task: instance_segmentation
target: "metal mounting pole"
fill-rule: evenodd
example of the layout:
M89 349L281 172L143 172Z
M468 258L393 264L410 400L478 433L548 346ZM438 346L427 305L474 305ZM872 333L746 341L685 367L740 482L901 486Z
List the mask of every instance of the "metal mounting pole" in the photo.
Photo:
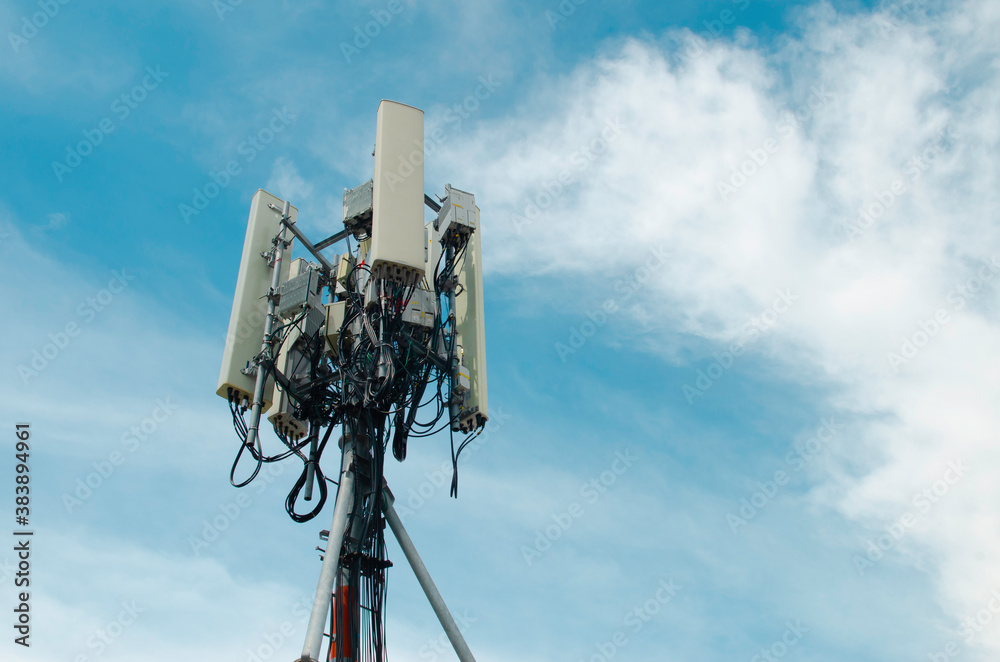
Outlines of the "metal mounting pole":
M461 662L475 662L475 659L453 617L452 616L396 512L393 505L394 498L387 486L383 486L383 511L389 525L431 605Z
M333 588L339 565L340 553L348 521L349 511L354 502L355 478L355 440L352 431L345 430L342 466L332 521L328 541L321 568L320 577L306 633L306 638L301 657L297 662L318 662L320 658L324 632L332 600Z
M286 200L283 205L282 220L279 225L280 229L275 242L272 281L268 296L268 306L261 351L262 357L271 349L273 324L275 319L276 299L280 284L282 262L285 245L285 231L283 223L288 217L290 210L290 203ZM265 386L265 369L258 363L251 412L251 417L248 427L246 445L252 449L259 435L258 431L263 405L263 394Z
M293 224L287 214L283 215L282 224L290 230L295 237L299 239L300 243L319 261L322 267L327 273L336 272L336 268L311 242L298 228L294 222Z

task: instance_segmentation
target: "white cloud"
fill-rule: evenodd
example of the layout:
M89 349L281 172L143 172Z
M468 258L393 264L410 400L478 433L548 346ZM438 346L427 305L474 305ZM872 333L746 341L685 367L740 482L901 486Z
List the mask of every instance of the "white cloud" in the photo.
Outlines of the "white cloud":
M46 214L46 221L45 225L38 227L42 232L53 231L62 229L69 221L69 215L61 212L54 213Z
M287 200L293 200L312 197L313 185L305 181L293 162L284 157L278 157L272 167L272 173L265 189L272 192L280 198Z
M975 271L1000 251L996 192L999 84L995 61L1000 11L992 2L962 2L910 14L839 15L824 5L801 15L801 34L766 52L743 43L699 42L688 33L669 34L669 46L633 40L577 70L564 84L537 93L530 107L547 109L504 122L483 122L459 150L453 140L430 165L438 170L472 162L463 182L483 209L486 263L495 272L572 274L588 302L612 295L610 283L641 265L650 248L665 247L667 266L653 273L641 295L646 348L675 358L682 331L723 343L736 339L743 324L771 304L777 290L789 288L800 300L760 342L789 380L805 382L818 376L840 393L829 403L846 417L880 414L881 424L866 423L842 460L867 457L862 477L836 470L812 496L875 532L914 508L914 493L933 486L953 460L961 458L971 469L897 547L934 573L942 601L955 617L981 609L989 589L1000 585L998 521L997 454L1000 343L997 274L976 293L960 294L959 287L979 287ZM904 352L902 337L922 346L939 309L948 317L914 358L893 367L887 355ZM1000 651L1000 636L982 635L982 644ZM621 135L607 132L608 122L621 122ZM863 206L873 218L872 224L858 215Z
M0 85L10 85L18 91L5 90L13 107L33 108L35 99L50 100L60 95L75 94L89 102L124 92L134 84L133 79L143 66L116 55L113 46L106 41L93 38L92 31L71 30L77 8L67 4L47 5L49 12L43 12L37 2L15 7L13 3L6 3L0 9L0 34L4 35L0 49Z
M36 615L30 653L14 659L49 661L76 660L81 655L90 660L145 660L192 659L209 655L215 659L245 662L248 649L266 643L269 634L275 642L284 622L294 628L295 636L279 646L279 658L291 659L298 652L304 632L304 620L311 597L304 591L262 578L256 581L233 573L215 561L189 558L139 547L121 540L96 540L89 536L82 538L52 530L38 530L37 538L46 542L37 548L32 559L35 567L32 603Z
M678 361L685 332L723 344L737 337L746 321L771 305L777 290L791 289L800 300L754 348L774 353L774 365L792 380L822 379L839 388L829 404L861 431L837 444L845 467L862 457L863 476L835 467L813 494L816 503L859 521L863 537L912 509L915 492L934 487L952 460L960 458L971 468L891 553L934 572L943 602L957 616L975 613L1000 583L1000 570L989 563L999 550L995 480L998 383L994 368L1000 355L995 284L957 300L958 287L970 287L979 260L1000 252L995 224L999 89L994 65L999 8L982 2L957 5L884 34L872 16L847 17L819 7L803 17L803 34L765 53L741 35L737 43L698 44L688 33L669 34L662 44L630 41L522 103L523 114L500 122L477 119L469 141L451 137L429 164L428 181L448 181L477 192L485 223L487 263L497 273L571 275L589 302L613 294L611 283L639 267L650 249L665 247L666 266L652 274L633 313L642 325L641 345ZM103 287L104 274L83 276L31 251L12 226L0 229L8 275L37 274L32 281L8 290L11 305L35 311L30 320L8 327L9 377L0 393L14 410L51 423L61 458L98 458L166 392L210 393L219 347L128 291L37 382L39 390L22 388L13 368L76 315L73 307ZM207 657L243 659L246 631L167 642L163 631L187 631L196 621L218 627L222 611L267 630L267 614L279 618L267 596L291 594L286 586L243 580L213 563L48 534L60 556L47 566L65 568L50 581L70 583L83 576L102 602L63 589L40 591L39 602L51 615L52 659L68 659L117 606L104 598L137 591L162 601L174 617L193 603L192 618L163 622L110 652L128 659ZM217 470L232 445L203 443L229 433L217 409L185 404L155 458L134 460L189 474ZM573 476L559 475L551 490L528 492L532 480L506 481L470 473L493 513L498 503L512 520L502 539L511 549L524 539L525 512L561 508L560 493L577 488ZM304 198L336 219L340 195L319 194L289 159L277 158L269 185L280 195ZM885 358L942 308L949 316L924 349L895 372ZM852 243L843 228L899 178L908 188ZM911 182L912 159L922 157L947 127L955 136ZM616 497L583 532L607 523L625 529ZM585 558L566 565L574 590L579 589L595 561ZM741 185L731 171L763 151L768 159ZM343 138L368 158L373 110L358 137ZM509 220L531 201L543 209L520 228ZM402 641L420 644L426 631L398 620ZM211 112L202 128L215 135L227 113ZM94 376L94 357L101 357L100 374L80 393L80 374ZM52 415L52 393L74 393ZM473 164L463 182L454 179L455 164ZM288 90L272 87L266 109ZM802 121L790 122L782 110L801 111ZM244 131L222 132L238 143ZM752 569L730 565L734 576ZM719 181L737 189L720 193Z

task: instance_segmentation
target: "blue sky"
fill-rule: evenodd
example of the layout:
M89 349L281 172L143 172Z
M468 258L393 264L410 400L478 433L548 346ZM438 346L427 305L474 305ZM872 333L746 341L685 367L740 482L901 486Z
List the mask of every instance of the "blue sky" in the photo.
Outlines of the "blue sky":
M1000 489L995 482L1000 314L997 209L998 8L987 0L870 2L416 2L236 4L231 2L14 2L1 6L0 263L10 315L4 329L3 424L32 423L34 647L28 652L4 638L3 660L296 659L304 636L303 600L311 599L320 565L314 548L330 514L299 526L284 514L283 499L299 471L289 464L238 493L226 480L237 442L223 401L214 394L251 197L260 187L295 204L301 225L315 240L339 230L342 191L371 177L376 108L383 97L420 107L440 139L428 146L426 189L441 194L446 183L475 193L482 213L491 427L461 464L460 499L447 498L448 438L413 442L407 461L386 467L407 526L479 660L719 660L781 659L809 661L993 660L998 654ZM390 542L389 653L396 660L455 660L399 549ZM8 565L0 565L4 607L11 608L14 588Z

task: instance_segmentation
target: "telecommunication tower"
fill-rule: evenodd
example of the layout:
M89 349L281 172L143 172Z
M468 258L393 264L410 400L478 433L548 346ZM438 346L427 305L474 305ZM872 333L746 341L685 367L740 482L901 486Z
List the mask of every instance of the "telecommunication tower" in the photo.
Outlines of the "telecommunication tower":
M447 186L439 203L424 193L423 111L384 99L378 107L373 179L344 193L344 229L314 244L297 225L297 208L260 189L253 197L217 392L228 401L240 444L229 478L234 486L243 487L255 478L264 464L298 456L304 466L285 502L286 511L298 523L316 518L327 501L328 481L337 485L327 544L300 662L319 662L327 623L330 628L327 661L384 660L384 603L388 562L383 538L388 524L462 662L475 660L393 507L393 498L382 474L387 449L400 461L406 458L408 440L449 430L453 468L451 496L457 496L457 462L462 449L484 430L488 417L479 209L472 194ZM338 481L326 477L320 461L336 430L340 456ZM268 455L261 432L262 418L272 425L279 451ZM295 240L317 261L289 258ZM323 250L344 243L345 253L328 259ZM242 460L253 467L248 478L236 480ZM299 512L300 501L314 502L311 511ZM437 215L425 223L425 205Z

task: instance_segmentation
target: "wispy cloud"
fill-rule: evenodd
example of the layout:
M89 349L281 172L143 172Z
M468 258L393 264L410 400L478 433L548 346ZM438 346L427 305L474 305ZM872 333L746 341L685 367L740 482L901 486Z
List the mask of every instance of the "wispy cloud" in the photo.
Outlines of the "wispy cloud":
M538 90L536 96L549 102L548 112L478 125L472 135L470 188L480 194L486 227L486 261L495 273L573 274L582 303L610 296L608 281L641 265L646 246L668 245L667 267L653 274L642 294L640 345L679 363L682 351L711 352L739 340L743 323L770 304L774 291L791 285L800 299L756 348L789 382L805 384L819 378L839 392L829 404L845 419L864 424L829 466L814 498L871 530L890 523L952 452L977 465L994 466L997 384L986 367L1000 359L996 286L984 282L979 300L958 310L903 374L893 374L884 356L940 306L950 291L1000 246L995 204L996 130L984 113L1000 101L997 69L971 64L996 58L997 7L987 2L965 2L902 14L891 9L846 16L822 5L800 14L801 38L787 38L772 52L723 41L706 42L699 58L678 60L660 44L635 40L579 69L554 91ZM1000 580L988 559L1000 551L1000 541L976 522L999 517L1000 491L984 477L970 474L966 485L914 527L903 543L908 558L930 563L944 604L970 610L983 601L979 586ZM580 136L595 132L606 117L620 117L626 131L526 237L517 225L518 202L559 172L555 155L572 152ZM853 244L842 229L899 177L907 187L879 212L878 227ZM770 141L779 146L725 199L717 192L718 179ZM914 157L926 154L934 166L914 169ZM824 90L823 103L808 103L817 88ZM682 46L694 38L683 32L673 37ZM890 422L863 422L875 412ZM871 457L860 469L853 457ZM790 111L796 123L780 124ZM946 129L954 140L937 140Z

